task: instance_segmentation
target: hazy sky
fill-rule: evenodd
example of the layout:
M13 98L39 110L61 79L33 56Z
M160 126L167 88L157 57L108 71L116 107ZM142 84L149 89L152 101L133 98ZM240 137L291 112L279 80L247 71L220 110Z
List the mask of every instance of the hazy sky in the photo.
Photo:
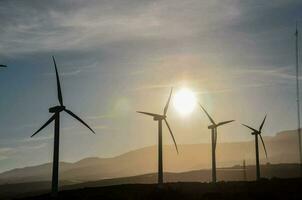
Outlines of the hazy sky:
M204 105L217 121L235 119L234 123L219 129L219 142L227 142L253 139L248 130L241 126L240 121L257 127L267 112L268 116L263 135L274 135L278 131L296 128L295 76L294 59L294 38L295 20L302 19L302 1L284 0L263 1L215 0L208 1L192 0L57 0L50 1L35 0L0 0L0 62L10 67L6 69L0 69L0 89L1 93L0 110L0 171L12 168L37 164L51 161L53 144L53 125L50 126L33 139L29 138L50 116L47 109L51 106L57 105L55 77L51 56L56 56L60 74L65 104L94 128L97 134L92 134L68 115L62 114L61 141L61 161L75 161L88 156L108 157L157 143L157 125L151 118L135 114L136 110L161 112L169 93L169 89L172 85L176 92L182 87L190 88L195 92L199 101ZM208 120L198 107L188 117L183 117L171 106L169 113L169 119L178 144L197 143L205 143L210 141L210 134L207 128ZM171 139L164 128L164 144L171 144Z

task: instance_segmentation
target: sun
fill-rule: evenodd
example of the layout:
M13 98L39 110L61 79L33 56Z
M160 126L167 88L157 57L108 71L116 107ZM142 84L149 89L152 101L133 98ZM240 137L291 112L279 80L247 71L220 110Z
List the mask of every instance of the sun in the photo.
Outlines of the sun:
M173 100L173 104L175 108L181 115L185 116L189 114L193 111L196 104L196 99L195 95L190 89L186 88L182 88L174 95Z

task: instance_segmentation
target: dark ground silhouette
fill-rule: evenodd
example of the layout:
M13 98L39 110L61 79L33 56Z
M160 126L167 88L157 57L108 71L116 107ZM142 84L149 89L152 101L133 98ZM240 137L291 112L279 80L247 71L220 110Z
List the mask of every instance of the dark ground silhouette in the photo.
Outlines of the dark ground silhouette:
M295 200L302 199L301 184L302 186L302 179L295 178L297 179L270 179L272 180L263 179L257 182L219 182L215 184L209 183L185 182L187 183L166 183L163 189L158 189L156 184L134 184L111 186L106 187L86 188L82 189L61 191L58 199L101 199L112 200L121 199L125 200L130 199L136 200L140 199L147 200L174 199L172 200L184 199L188 200L215 199L230 199L234 200L257 199L272 199L276 200L281 199L291 199ZM31 199L36 200L41 200L52 199L49 194L39 196L24 198L21 200L27 200Z

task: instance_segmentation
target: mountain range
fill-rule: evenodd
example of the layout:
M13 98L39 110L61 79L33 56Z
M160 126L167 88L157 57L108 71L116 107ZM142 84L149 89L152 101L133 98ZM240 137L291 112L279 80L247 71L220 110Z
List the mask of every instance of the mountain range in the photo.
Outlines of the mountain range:
M136 176L144 174L151 174L157 171L157 146L152 146L128 152L118 156L110 158L98 158L96 157L86 158L74 163L60 162L60 181L70 184L78 184L86 182L97 181L107 179L114 179L122 177L127 177ZM179 155L177 155L173 146L168 145L164 146L164 172L176 173L204 169L205 171L211 168L211 157L210 144L204 143L202 144L189 144L179 145ZM293 130L280 132L271 137L264 137L268 154L268 159L265 158L263 148L260 146L261 164L293 163L297 163L299 158L298 149L297 132ZM241 165L245 158L247 165L254 165L255 159L254 140L250 141L227 143L219 143L217 146L217 168L224 168ZM12 184L30 182L47 182L51 180L51 163L47 163L40 165L10 170L0 174L0 184ZM199 179L207 182L208 178Z

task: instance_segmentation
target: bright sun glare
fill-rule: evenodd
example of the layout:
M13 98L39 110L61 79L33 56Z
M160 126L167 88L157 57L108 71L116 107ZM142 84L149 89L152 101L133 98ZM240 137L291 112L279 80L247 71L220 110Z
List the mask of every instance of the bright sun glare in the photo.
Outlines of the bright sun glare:
M182 115L186 115L190 114L193 110L196 104L196 98L194 94L190 89L186 88L183 88L177 92L174 96L173 100L173 104L176 110Z

